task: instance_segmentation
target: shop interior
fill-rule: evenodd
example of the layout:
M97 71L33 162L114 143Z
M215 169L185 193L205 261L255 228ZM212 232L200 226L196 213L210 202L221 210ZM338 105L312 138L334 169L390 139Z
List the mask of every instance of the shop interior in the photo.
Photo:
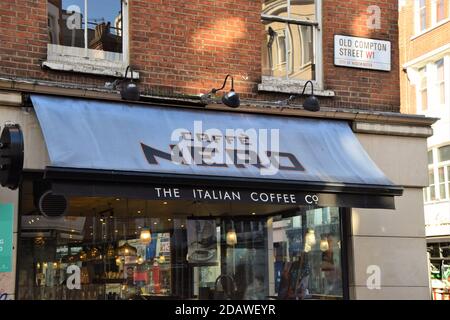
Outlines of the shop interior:
M268 205L228 202L200 202L180 200L163 201L132 199L117 197L45 197L47 191L42 192L40 183L32 179L25 179L21 185L19 223L17 288L19 299L44 299L110 300L141 299L236 299L253 300L276 299L343 299L341 209L283 205ZM64 208L64 215L54 214Z

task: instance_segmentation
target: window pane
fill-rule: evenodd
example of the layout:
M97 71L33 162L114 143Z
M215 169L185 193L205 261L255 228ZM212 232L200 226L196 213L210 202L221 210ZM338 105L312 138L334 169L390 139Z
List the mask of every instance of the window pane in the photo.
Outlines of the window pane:
M290 17L293 18L311 21L317 21L315 11L315 0L291 0Z
M444 61L445 60L441 59L440 60L436 62L437 72L437 78L438 82L444 81Z
M442 167L438 169L438 175L439 179L438 184L439 182L439 191L440 199L444 199L446 198L445 187L445 178L444 167Z
M429 184L430 186L434 185L434 175L432 170L430 170L429 173Z
M49 43L71 47L84 48L121 53L122 51L122 4L121 0L89 0L87 11L88 17L85 16L85 0L48 0L48 25ZM78 54L73 48L71 54ZM87 43L84 42L87 30Z
M288 17L288 1L286 0L264 0L262 7L262 14L276 16L284 17Z
M439 181L439 183L441 183L445 181L444 168L442 167L438 169Z
M309 26L290 24L289 27L289 34L291 35L291 39L288 43L292 44L292 50L289 50L289 78L305 80L315 80L315 66L313 62L313 52L314 48L313 37L313 27Z
M438 150L438 156L439 162L441 162L445 161L450 160L450 145L448 145L446 146L440 147Z
M439 185L439 189L440 197L441 200L446 199L445 184L446 183L443 183Z
M433 153L431 149L429 152L428 150L428 164L433 164Z
M419 86L421 103L422 110L427 110L428 101L427 90L427 85L426 68L421 68L420 70L419 68L420 84L420 88Z
M48 23L49 43L73 47L84 48L85 44L84 39L84 30L85 20L84 13L85 9L84 4L84 0L65 0L61 1L55 0L48 0Z
M437 87L439 94L439 100L441 104L445 104L445 84L444 65L444 60L442 59L436 62L437 74L437 80L436 78Z
M427 90L428 89L423 89L421 92L421 100L422 110L427 110L428 103Z
M324 208L313 210L309 210L304 214L284 219L274 220L273 226L274 230L275 282L275 292L280 299L309 298L342 297L341 240L339 228L339 210L335 208Z
M420 30L422 31L426 29L426 1L424 0L420 0L419 8L420 22Z
M287 74L286 67L286 24L281 22L272 22L264 21L265 27L265 32L263 36L262 53L262 69L263 75L277 77L286 78Z
M122 53L122 5L120 0L88 0L88 47L91 49Z
M438 22L444 19L445 17L445 0L437 0L436 6L437 13L436 11L437 21Z

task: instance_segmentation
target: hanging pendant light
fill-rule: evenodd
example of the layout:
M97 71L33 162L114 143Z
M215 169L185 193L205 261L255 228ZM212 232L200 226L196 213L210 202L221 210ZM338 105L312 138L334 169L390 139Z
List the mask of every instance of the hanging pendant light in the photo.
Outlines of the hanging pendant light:
M146 245L150 244L152 239L151 238L151 233L149 228L142 228L140 234L140 240L142 244Z
M141 265L142 264L144 263L144 260L142 256L139 256L137 259L137 264Z
M234 223L235 222L231 221L232 225L230 230L227 232L226 237L226 241L227 245L232 246L236 245L237 243L237 236L236 232L234 228Z
M327 238L325 237L326 238L322 238L320 242L320 250L323 252L325 252L329 250L329 244Z
M160 264L165 263L165 256L163 255L162 254L159 258L159 262Z
M87 254L87 258L90 260L95 260L101 257L101 253L99 249L97 247L93 246L88 252Z
M229 231L228 231L226 235L226 241L227 245L233 246L237 244L237 235L234 229L233 229Z
M117 255L120 256L136 256L137 254L137 249L129 244L128 242L125 242L123 245L118 247L117 250Z
M315 231L313 229L309 229L305 237L305 240L308 245L312 247L313 246L316 244Z
M115 249L113 245L111 244L110 244L107 249L106 256L109 258L111 258L115 256Z
M87 259L87 253L83 250L81 250L78 254L78 260L82 261L86 261Z

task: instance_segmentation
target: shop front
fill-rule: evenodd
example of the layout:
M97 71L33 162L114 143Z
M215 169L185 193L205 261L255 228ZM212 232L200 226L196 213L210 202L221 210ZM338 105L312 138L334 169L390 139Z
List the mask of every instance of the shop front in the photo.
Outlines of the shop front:
M370 158L358 140L347 121L305 118L145 105L39 95L31 95L32 115L37 118L48 156L41 168L25 169L19 193L16 282L16 299L238 299L253 300L276 299L349 299L349 255L348 251L349 219L352 208L395 209L395 196L402 196L402 188L393 184Z

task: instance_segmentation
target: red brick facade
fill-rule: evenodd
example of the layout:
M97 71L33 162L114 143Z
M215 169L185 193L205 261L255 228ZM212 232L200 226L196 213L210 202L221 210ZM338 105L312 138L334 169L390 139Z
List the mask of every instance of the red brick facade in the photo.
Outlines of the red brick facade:
M130 32L130 62L140 73L140 83L144 87L163 94L197 94L219 85L227 73L235 75L237 90L247 99L272 99L278 94L258 93L257 85L261 82L261 40L264 30L260 17L262 1L210 0L177 1L173 0L129 0ZM323 99L323 104L331 107L399 111L400 101L398 43L398 0L347 0L323 0L323 48L324 88L335 92L335 97ZM105 82L111 80L104 77L46 70L41 69L41 63L46 60L47 41L47 0L10 0L0 2L0 76L48 80L96 86L103 86ZM336 67L333 63L333 38L335 34L367 37L392 41L392 71L388 72ZM378 5L381 9L381 30L369 30L367 26L367 8L371 5Z

